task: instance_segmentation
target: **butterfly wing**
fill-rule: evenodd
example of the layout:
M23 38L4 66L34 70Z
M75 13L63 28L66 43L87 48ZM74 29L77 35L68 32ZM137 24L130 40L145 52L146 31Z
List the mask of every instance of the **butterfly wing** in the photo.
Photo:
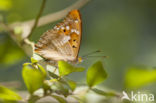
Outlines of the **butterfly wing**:
M42 56L43 57L50 60L56 61L60 60L71 61L75 61L77 58L80 46L81 36L81 21L80 14L78 10L72 10L62 22L57 25L52 29L43 34L37 44L35 44L35 52Z
M71 38L69 42L72 47L72 49L74 53L74 57L77 58L78 56L79 51L80 47L81 40L82 30L82 23L80 14L78 10L75 10L71 11L68 15L66 19L68 20L66 21L69 21L70 28L69 31L70 33L69 34ZM68 35L68 32L67 33Z

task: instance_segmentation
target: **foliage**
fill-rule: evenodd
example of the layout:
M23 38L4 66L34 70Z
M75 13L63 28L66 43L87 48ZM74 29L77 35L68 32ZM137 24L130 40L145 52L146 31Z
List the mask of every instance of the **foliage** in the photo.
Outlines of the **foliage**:
M80 67L75 67L71 65L64 61L59 61L58 64L60 76L65 76L73 72L81 72L85 69L84 68Z
M12 65L20 61L24 58L25 54L24 53L21 49L22 48L20 48L16 45L14 41L12 41L8 34L5 33L3 34L0 33L0 35L2 39L0 42L0 59L1 57L0 62L0 64L4 64L8 66Z
M67 103L67 101L63 98L59 96L54 95L50 95L61 103Z
M144 68L140 67L131 67L133 68L129 68L126 74L125 79L125 86L130 89L136 89L143 86L156 81L156 69L151 68L147 68L143 67Z
M64 61L58 61L58 67L56 71L50 71L43 65L33 58L31 58L31 63L24 63L23 66L22 73L23 79L28 90L30 95L27 101L30 103L33 103L47 96L55 99L61 103L67 103L67 97L72 97L76 98L80 102L85 101L84 95L87 95L90 91L101 96L108 97L120 97L120 95L115 92L108 91L102 90L95 86L101 83L107 78L107 74L104 67L103 68L102 62L98 61L90 67L88 69L86 75L86 85L87 89L80 91L75 97L75 92L77 88L82 87L77 82L68 77L71 73L76 72L82 72L86 69L83 67L79 67L70 64ZM21 4L26 4L30 1L21 1L17 0L13 5L13 0L0 0L0 13L2 10L2 14L0 14L0 35L2 38L0 46L0 63L9 65L14 64L19 61L23 59L25 51L27 54L27 47L31 45L24 41L31 38L26 38L21 36L33 34L32 33L28 34L31 29L33 31L36 27L39 19L41 15L44 8L44 3L42 3L42 8L39 13L40 14L35 21L36 21L34 28L29 28L32 26L30 22L23 23L19 23L19 25L14 26L6 25L4 26L5 22L8 23L11 21L21 20L21 15L28 16L24 19L32 18L35 14L31 7L26 9L29 9L24 11L27 12L23 14L24 9L23 9ZM132 37L132 35L138 37L135 35L139 33L134 30L135 23L129 21L130 19L125 16L121 13L117 13L118 15L111 13L107 16L103 15L99 12L96 12L101 16L94 15L92 16L96 16L98 20L92 21L92 23L99 26L94 26L95 30L89 33L91 35L108 34L107 39L102 36L97 36L97 42L93 36L87 37L93 39L93 42L88 42L97 46L98 42L101 44L99 41L107 41L106 44L112 40L114 47L112 48L109 47L111 44L107 46L110 48L110 52L118 54L122 51L118 51L118 42L120 46L123 53L122 54L123 60L126 61L124 56L127 56L127 52L134 52L131 47L137 42L141 40L139 36L139 40L132 43L131 40L136 39ZM129 69L126 73L125 80L125 84L126 88L131 89L136 89L152 82L156 81L156 70L149 68L143 69L145 68L136 68L134 67ZM23 99L19 95L3 86L0 86L0 100L9 101L17 101ZM6 13L12 6L13 10L14 8L13 13L8 14ZM107 28L103 28L103 16L105 17L104 25L111 26ZM119 68L120 61L115 63L115 68ZM31 1L31 5L35 7L34 3L38 0L34 1ZM4 33L4 31L9 33L9 37ZM128 47L128 49L124 49L127 51L123 51L123 47ZM21 9L15 8L18 4ZM53 13L56 14L55 21L59 13ZM122 57L116 54L117 58ZM10 20L6 20L6 18L10 18ZM11 38L12 39L16 42L12 42ZM112 81L114 82L114 84L119 82ZM16 11L21 12L21 13L14 12ZM5 18L6 14L9 16ZM123 61L121 65L125 64ZM100 30L102 32L96 32ZM121 38L125 37L124 40ZM106 23L105 21L110 21ZM9 30L4 30L9 28ZM127 42L125 46L125 41ZM18 46L13 44L18 44ZM136 46L135 50L138 47ZM43 0L44 2L47 0ZM139 17L139 21L141 22ZM29 25L25 25L28 23ZM48 28L50 28L48 24ZM50 7L54 8L53 6ZM60 13L63 14L63 12ZM81 0L84 1L86 0ZM74 7L75 9L75 4ZM136 21L138 20L133 20Z
M116 93L112 92L106 92L102 90L95 88L91 89L91 90L100 95L105 96L118 96Z
M89 87L92 87L100 83L106 79L107 78L107 74L104 69L101 62L99 61L97 62L91 66L88 70L87 75L87 82Z
M38 65L33 64L32 66L35 66L33 67L30 67L29 64L24 64L22 74L23 78L28 90L31 94L42 86L43 86L43 82L46 76L40 69L39 71L40 67L39 66L37 68L33 68L36 66ZM42 70L44 70L43 68Z
M12 5L12 1L10 0L0 0L0 10L6 10L10 9Z
M83 67L76 67L64 61L59 61L58 64L58 68L59 74L54 73L56 72L48 71L46 74L45 68L44 68L40 65L39 65L38 61L33 58L31 58L31 63L26 63L23 65L23 69L22 72L23 78L28 90L31 95L29 98L29 103L31 103L35 102L41 98L48 96L50 96L55 99L59 101L57 102L63 103L67 103L66 99L65 98L73 95L74 91L77 87L77 83L74 81L67 78L66 76L72 73L73 72L80 72L86 69L82 68ZM114 93L108 93L104 91L95 89L96 88L91 89L91 87L96 85L102 82L106 79L107 75L100 61L98 61L88 69L87 76L88 86L89 86L87 91L85 92L87 93L91 90L98 94L102 94L106 96L108 95L115 96L117 96L112 94ZM39 90L42 95L40 96L39 97L37 93ZM51 78L50 79L46 79L47 76ZM64 97L60 96L63 95ZM43 91L43 92L40 91L44 90ZM92 75L92 79L91 77ZM58 95L55 95L56 94Z
M9 89L5 87L0 85L0 99L5 100L14 101L21 100L21 97L16 93Z

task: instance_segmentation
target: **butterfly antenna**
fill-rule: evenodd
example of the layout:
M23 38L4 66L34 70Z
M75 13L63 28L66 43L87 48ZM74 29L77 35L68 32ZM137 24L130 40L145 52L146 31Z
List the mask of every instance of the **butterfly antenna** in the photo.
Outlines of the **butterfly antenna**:
M87 57L97 53L104 52L100 50L97 50L86 54L82 56L82 58L85 57Z
M95 58L96 57L105 58L109 58L109 56L93 56L93 54L100 53L104 52L100 50L95 50L97 51L94 51L82 56L83 57L79 58L81 62L82 61L88 58L89 57L90 58L91 57Z
M98 57L105 58L109 58L109 56L86 56L89 57Z

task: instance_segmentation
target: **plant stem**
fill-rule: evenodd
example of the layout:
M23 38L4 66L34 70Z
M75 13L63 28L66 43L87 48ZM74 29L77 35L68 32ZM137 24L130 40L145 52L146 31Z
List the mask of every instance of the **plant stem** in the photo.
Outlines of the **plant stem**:
M78 1L66 8L57 12L46 15L39 18L38 20L36 19L29 20L24 22L19 23L17 22L14 23L9 25L9 27L13 29L17 26L22 26L20 27L25 26L29 26L29 28L34 28L48 24L49 23L54 22L61 19L66 16L69 11L73 9L78 9L82 7L88 3L88 2L92 0L78 0ZM32 34L32 32L28 33L24 33L24 35L22 35L23 39L25 39L25 37L31 38L30 37ZM36 26L34 27L34 25L36 20L37 20L37 22ZM34 29L30 30L33 31L33 30Z
M43 12L46 2L46 0L43 0L40 8L39 14L37 16L35 20L35 22L30 32L30 33L27 38L30 38L33 32L37 26L39 21L39 19Z

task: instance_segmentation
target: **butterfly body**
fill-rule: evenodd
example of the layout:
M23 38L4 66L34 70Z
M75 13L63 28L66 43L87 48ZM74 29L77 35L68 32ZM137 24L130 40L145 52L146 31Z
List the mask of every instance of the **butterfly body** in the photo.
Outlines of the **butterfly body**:
M77 61L78 57L79 47L80 49L81 35L81 19L80 14L78 10L72 10L62 22L56 25L53 29L49 30L42 35L37 43L36 45L35 43L35 53L39 54L41 56L46 59L51 61L56 62L60 60L69 61L69 62L73 62Z

